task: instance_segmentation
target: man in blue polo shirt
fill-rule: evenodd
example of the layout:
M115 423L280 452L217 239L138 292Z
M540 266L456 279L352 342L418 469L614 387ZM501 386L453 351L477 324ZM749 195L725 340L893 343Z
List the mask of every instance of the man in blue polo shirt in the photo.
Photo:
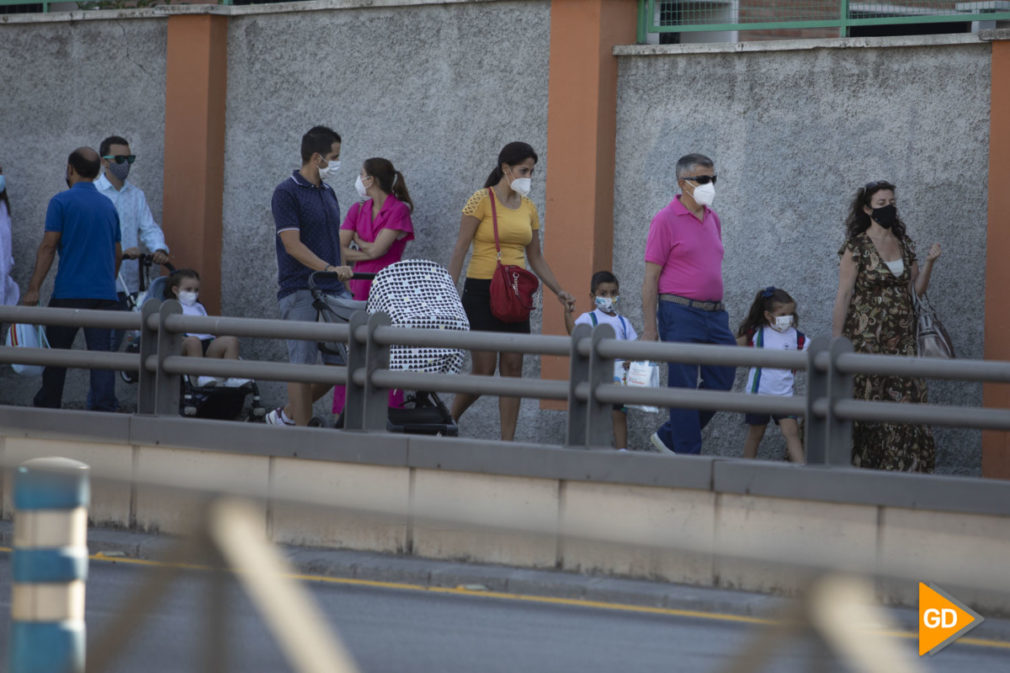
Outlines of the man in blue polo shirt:
M309 277L313 271L335 272L337 277L322 279L317 285L329 295L351 298L342 281L351 278L351 267L341 265L339 234L340 220L339 204L334 191L324 180L333 177L338 169L341 144L341 137L329 127L318 126L311 129L303 136L301 144L301 168L296 170L275 189L272 199L272 209L276 232L275 243L278 267L278 302L282 320L316 321L317 315L308 286ZM323 384L288 383L288 404L268 413L266 419L268 423L280 425L306 425L310 422L313 402L324 396L331 386ZM315 342L299 340L287 340L289 361L294 364L316 364L320 354ZM325 364L344 364L334 356L322 354Z
M49 202L43 239L38 250L34 269L28 288L21 301L25 305L38 304L40 289L57 254L60 260L49 307L113 310L118 307L116 277L121 260L120 227L118 215L112 202L98 192L93 183L100 170L100 157L93 149L82 146L69 155L66 171L66 181L69 189L54 196ZM116 412L118 404L115 394L115 373L111 370L91 370L88 409ZM56 408L61 406L66 373L66 368L45 367L41 387L34 399L34 406ZM70 349L79 328L75 326L49 326L46 330L47 340L53 349ZM87 350L109 351L111 333L109 329L84 328Z
M642 294L644 327L642 340L706 344L736 345L723 304L722 264L724 255L720 220L711 207L714 200L716 178L713 160L701 154L690 154L680 158L676 165L676 177L681 193L652 219L647 240ZM715 412L671 407L668 420L649 438L659 452L698 454L703 446L701 432ZM735 367L670 363L668 367L668 386L673 387L727 391L732 388Z

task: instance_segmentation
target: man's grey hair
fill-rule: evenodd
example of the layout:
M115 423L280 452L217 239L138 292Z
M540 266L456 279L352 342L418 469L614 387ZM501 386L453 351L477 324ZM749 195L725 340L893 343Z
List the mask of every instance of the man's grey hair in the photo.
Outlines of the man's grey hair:
M714 168L714 161L705 155L695 153L683 156L677 161L676 168L676 176L678 180L686 173L691 171L697 166L708 168Z

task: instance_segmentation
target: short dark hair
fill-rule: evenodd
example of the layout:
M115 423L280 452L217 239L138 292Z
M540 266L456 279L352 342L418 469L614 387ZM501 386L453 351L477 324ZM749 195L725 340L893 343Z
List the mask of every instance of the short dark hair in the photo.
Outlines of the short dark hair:
M594 273L591 279L591 292L594 294L601 283L613 283L619 288L619 282L616 276L611 272L606 270L602 270Z
M707 168L713 168L714 164L713 160L705 155L696 153L683 155L677 162L676 167L676 175L677 179L681 178L683 174L689 171L695 166L699 166Z
M301 143L301 157L303 163L307 163L311 158L313 154L318 153L323 156L329 153L333 144L342 142L340 135L327 126L315 126L303 135Z
M112 144L117 144L129 146L129 142L125 138L116 135L112 135L101 141L99 151L100 157L104 157L108 155L110 148Z
M77 174L86 179L93 179L97 177L101 167L100 158L91 147L82 147L73 151L68 158L68 164L74 169Z

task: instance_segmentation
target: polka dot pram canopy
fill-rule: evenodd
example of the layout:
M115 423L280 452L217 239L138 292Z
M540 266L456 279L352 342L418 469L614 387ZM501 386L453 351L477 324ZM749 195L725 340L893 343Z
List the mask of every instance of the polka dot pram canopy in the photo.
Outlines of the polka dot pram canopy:
M366 307L369 313L382 312L389 314L393 326L409 328L469 331L469 323L453 280L442 266L428 260L410 259L392 264L375 275ZM390 369L437 373L458 373L463 365L464 350L450 348L391 346Z

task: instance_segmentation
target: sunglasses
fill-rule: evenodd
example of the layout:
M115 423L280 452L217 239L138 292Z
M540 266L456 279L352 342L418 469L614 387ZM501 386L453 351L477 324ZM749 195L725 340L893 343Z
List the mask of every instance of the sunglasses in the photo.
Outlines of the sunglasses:
M136 158L136 155L131 154L129 155L109 155L101 157L108 160L114 160L118 164L127 163L131 164L135 162Z
M695 182L702 185L710 183L716 184L717 180L717 175L698 175L700 176L686 177L682 178L682 180Z
M894 189L895 185L886 181L873 181L867 183L864 187L864 191L870 192L882 187L888 189Z

